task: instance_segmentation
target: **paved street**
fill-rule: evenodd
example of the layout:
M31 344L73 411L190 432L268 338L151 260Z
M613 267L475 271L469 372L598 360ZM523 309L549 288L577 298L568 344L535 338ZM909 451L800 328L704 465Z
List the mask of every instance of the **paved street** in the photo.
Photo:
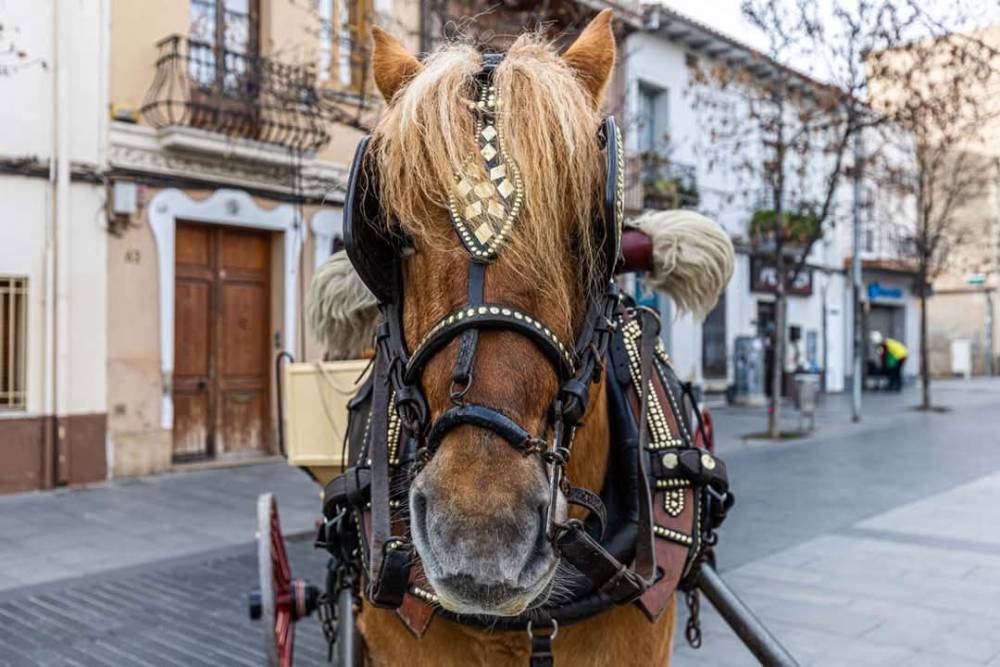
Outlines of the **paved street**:
M865 396L865 422L849 424L846 397L827 397L816 436L779 444L744 441L738 436L764 429L761 412L729 408L715 410L720 452L729 464L739 500L720 536L719 561L726 578L804 665L1000 665L1000 477L1000 381L938 382L935 398L954 410L938 415L910 411L917 394ZM252 545L254 496L263 488L277 491L286 532L304 534L316 510L316 489L300 473L279 463L253 467L175 474L81 490L0 498L0 665L260 665L259 628L245 618L245 594L256 576ZM705 646L696 652L679 645L674 665L749 665L755 661L704 603ZM296 573L319 580L324 560L303 536L289 544ZM299 664L321 664L325 653L317 624L308 621L299 627Z

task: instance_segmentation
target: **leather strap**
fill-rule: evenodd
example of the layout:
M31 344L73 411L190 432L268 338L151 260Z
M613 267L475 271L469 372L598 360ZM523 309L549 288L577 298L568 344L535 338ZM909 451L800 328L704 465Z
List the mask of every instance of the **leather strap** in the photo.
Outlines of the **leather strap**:
M379 329L377 343L379 347L374 370L375 392L373 398L368 450L371 461L371 508L372 536L370 551L370 571L372 575L369 597L373 605L392 608L400 606L407 589L412 547L405 539L393 535L390 512L391 484L389 465L388 410L398 408L389 404L392 365L399 364L398 350L399 340L393 331L398 331L398 309L391 304L383 307L383 322Z
M363 508L371 498L371 473L370 469L359 467L349 467L340 475L334 478L325 486L323 496L323 515L328 520L333 520L341 510L349 508L358 509Z
M552 635L548 634L540 635L531 634L531 654L529 663L530 667L554 667L554 658L552 652Z
M639 477L639 531L636 543L635 570L648 586L656 580L656 565L652 509L652 495L645 463L649 438L648 414L649 410L649 396L653 388L653 364L656 342L659 335L660 325L658 316L648 308L638 308L642 333L639 346L640 358L640 403L639 446L637 450Z
M607 511L605 506L599 495L587 489L580 487L570 486L565 496L568 503L582 507L590 511L591 515L595 517L599 523L600 530L599 534L603 540L606 533L607 525Z
M477 404L465 404L448 409L435 421L427 439L427 448L431 454L436 450L444 436L452 429L462 425L470 425L488 429L503 438L512 446L518 449L524 449L532 439L531 434L513 420L492 408Z
M477 306L464 306L441 319L424 337L408 360L404 380L408 383L417 383L424 367L431 357L452 339L465 331L475 329L499 329L517 332L535 343L538 347L553 364L561 378L572 377L576 367L571 349L561 342L549 326L513 307L496 304L484 304Z
M454 368L452 373L451 400L459 402L472 385L474 360L479 338L479 329L468 329L462 333ZM468 305L477 307L483 304L484 296L484 288L486 264L473 261L469 263L468 278L467 301Z
M653 359L660 326L656 315L647 309L638 309L642 322L640 344L641 371L639 392L640 397L639 445L636 450L638 478L638 528L633 569L620 562L586 532L582 523L573 519L566 523L557 538L557 545L562 555L578 570L586 576L617 604L623 604L638 598L656 579L655 535L653 530L652 499L645 462L649 433L647 413L649 396L652 387Z

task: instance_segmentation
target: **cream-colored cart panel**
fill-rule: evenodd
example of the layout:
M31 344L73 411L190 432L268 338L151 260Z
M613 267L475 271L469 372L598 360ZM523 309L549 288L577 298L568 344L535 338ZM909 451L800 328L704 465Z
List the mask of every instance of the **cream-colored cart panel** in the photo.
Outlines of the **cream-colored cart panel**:
M341 361L290 363L284 366L285 428L288 464L313 468L341 467L344 463L343 445L348 423L348 404L370 372L370 359Z

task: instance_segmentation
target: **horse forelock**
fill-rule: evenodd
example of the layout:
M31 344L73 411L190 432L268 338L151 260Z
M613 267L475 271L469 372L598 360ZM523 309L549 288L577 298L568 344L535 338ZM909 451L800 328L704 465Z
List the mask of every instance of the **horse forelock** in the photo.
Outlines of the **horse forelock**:
M496 262L525 284L544 285L554 308L575 315L585 307L579 290L600 267L602 259L592 228L604 178L604 164L596 136L601 116L574 73L543 38L529 32L516 40L493 75L499 99L497 124L511 160L517 165L524 187L524 206L514 226L510 241ZM397 94L374 130L373 155L379 175L379 196L390 221L399 222L418 245L454 252L458 260L462 252L448 221L447 205L456 177L476 150L473 107L477 96L476 78L483 60L473 47L459 44L443 47L428 58L422 71Z

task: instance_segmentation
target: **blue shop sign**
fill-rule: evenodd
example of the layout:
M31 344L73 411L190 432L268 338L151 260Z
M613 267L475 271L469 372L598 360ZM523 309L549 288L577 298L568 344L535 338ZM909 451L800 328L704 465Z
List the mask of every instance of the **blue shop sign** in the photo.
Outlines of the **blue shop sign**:
M904 295L902 288L896 287L884 287L878 282L873 282L868 285L868 296L869 300L886 299L902 299Z

